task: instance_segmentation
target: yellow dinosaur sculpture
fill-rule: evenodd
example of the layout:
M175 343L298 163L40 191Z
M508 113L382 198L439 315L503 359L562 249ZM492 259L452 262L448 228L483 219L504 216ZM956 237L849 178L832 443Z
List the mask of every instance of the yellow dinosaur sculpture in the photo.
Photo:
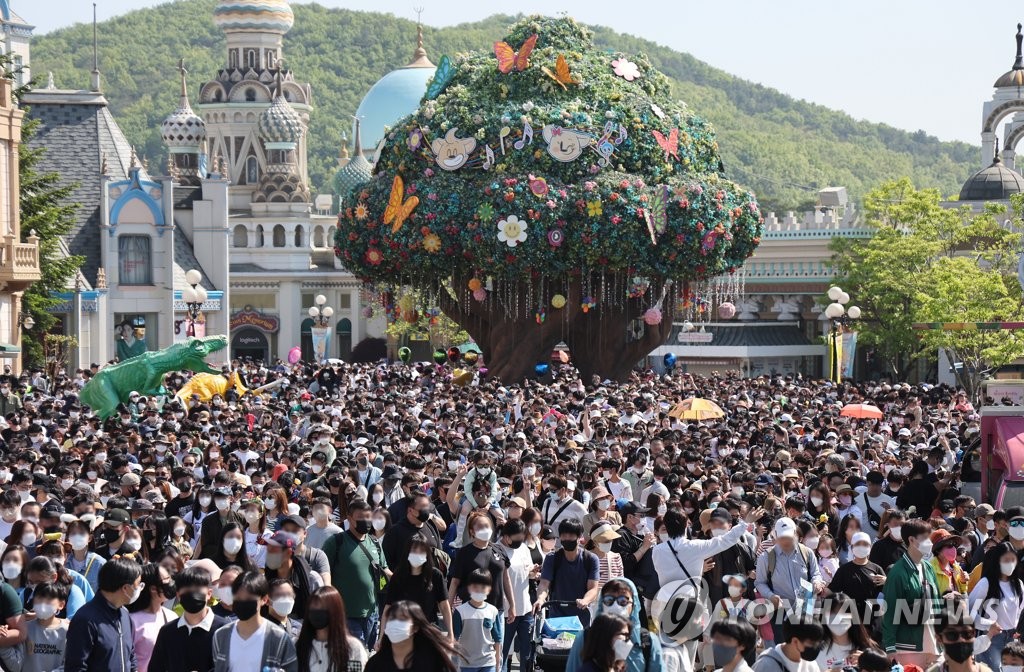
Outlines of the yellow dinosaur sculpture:
M197 373L174 395L186 404L194 394L198 395L200 401L205 402L211 400L213 396L218 395L223 396L229 388L233 388L240 397L250 391L242 384L237 372L232 371L227 377L219 374Z

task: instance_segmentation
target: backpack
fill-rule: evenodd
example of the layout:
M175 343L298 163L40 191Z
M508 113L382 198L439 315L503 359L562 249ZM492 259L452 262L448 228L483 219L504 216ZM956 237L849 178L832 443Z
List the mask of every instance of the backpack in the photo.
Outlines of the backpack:
M767 585L774 593L773 576L777 563L777 554L774 552L777 547L773 547L768 553L767 568ZM810 581L810 565L809 560L810 550L803 545L798 543L797 548L804 563L807 574L807 580Z

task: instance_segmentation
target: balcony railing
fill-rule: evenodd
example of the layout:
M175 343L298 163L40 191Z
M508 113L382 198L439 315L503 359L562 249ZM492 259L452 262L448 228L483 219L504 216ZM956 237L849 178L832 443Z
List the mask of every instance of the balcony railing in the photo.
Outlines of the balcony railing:
M29 284L40 279L40 274L38 238L33 231L25 243L17 242L13 236L7 236L0 240L0 282Z

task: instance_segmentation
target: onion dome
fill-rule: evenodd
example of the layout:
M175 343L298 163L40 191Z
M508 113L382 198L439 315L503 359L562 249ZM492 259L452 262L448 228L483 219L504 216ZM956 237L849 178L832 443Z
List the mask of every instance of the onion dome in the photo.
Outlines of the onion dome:
M301 119L298 114L285 98L282 91L281 74L279 69L277 77L277 89L275 97L271 105L260 114L258 121L259 134L269 149L294 149L303 135L304 129Z
M182 59L179 63L181 83L181 89L179 106L175 111L166 117L162 123L161 132L163 141L171 153L198 153L201 144L206 137L205 123L192 109L187 96L186 76L187 72Z
M354 157L347 161L345 165L337 170L332 180L332 190L339 198L344 199L355 189L369 182L372 176L373 167L363 154L361 140L361 120L357 117L355 121L354 150Z
M288 0L220 0L214 10L214 24L224 32L267 32L285 34L290 30L294 22L294 16Z
M997 153L991 165L975 173L964 183L959 196L959 201L989 201L1008 200L1011 195L1024 193L1024 176L1003 165Z
M1000 77L994 84L995 88L1010 87L1019 87L1024 86L1024 54L1022 54L1022 40L1024 40L1024 34L1022 34L1022 24L1018 23L1016 37L1016 55L1014 63L1011 69Z

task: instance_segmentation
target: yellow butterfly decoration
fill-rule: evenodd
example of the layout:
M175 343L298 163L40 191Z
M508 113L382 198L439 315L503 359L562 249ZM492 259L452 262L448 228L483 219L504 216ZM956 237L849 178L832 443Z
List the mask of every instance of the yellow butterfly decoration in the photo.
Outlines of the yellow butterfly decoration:
M570 70L564 55L559 54L557 58L554 73L548 68L542 65L542 71L564 90L567 90L567 85L572 84L578 85L580 82L575 76L570 73Z
M404 188L404 183L400 175L394 177L391 193L383 217L383 224L392 224L392 234L397 233L419 202L418 196L412 196L403 202Z

